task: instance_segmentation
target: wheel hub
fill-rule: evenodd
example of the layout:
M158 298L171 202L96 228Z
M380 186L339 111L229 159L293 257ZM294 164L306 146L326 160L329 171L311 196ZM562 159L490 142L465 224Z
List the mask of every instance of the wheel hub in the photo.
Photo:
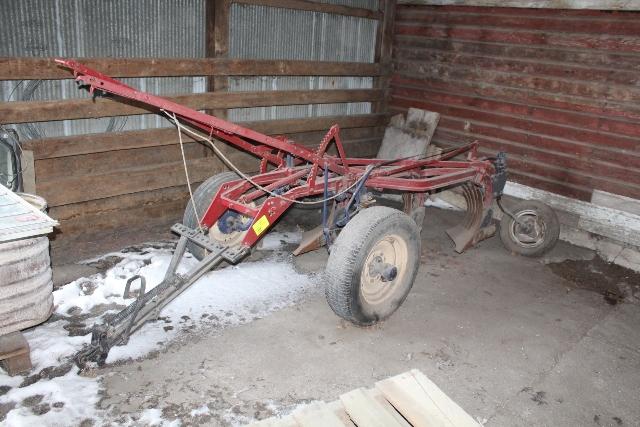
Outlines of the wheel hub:
M516 213L515 217L517 221L514 221L509 231L511 239L520 246L529 248L541 245L544 241L546 229L546 225L534 210L524 210Z
M361 274L361 292L364 299L369 303L374 304L384 302L392 293L394 287L403 277L405 273L408 261L408 247L405 241L396 235L389 235L378 241L370 251L365 262Z

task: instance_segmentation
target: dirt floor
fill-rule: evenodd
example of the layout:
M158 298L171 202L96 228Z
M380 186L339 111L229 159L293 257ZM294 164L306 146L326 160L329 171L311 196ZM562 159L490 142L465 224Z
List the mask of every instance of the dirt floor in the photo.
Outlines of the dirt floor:
M274 311L261 318L230 327L195 328L182 333L172 343L142 360L116 363L92 373L102 376L99 407L110 422L129 421L145 409L157 409L164 423L180 419L181 425L236 425L254 419L285 414L297 406L314 400L333 401L342 393L415 368L421 370L477 420L488 426L640 426L640 302L637 298L640 275L605 263L591 252L562 243L544 259L529 259L508 254L496 237L461 255L455 253L443 230L456 222L461 213L429 208L423 230L422 264L412 291L405 303L390 319L374 327L358 328L337 318L325 302L319 274L315 274L316 286L296 303ZM300 273L321 273L328 255L322 249L292 260Z

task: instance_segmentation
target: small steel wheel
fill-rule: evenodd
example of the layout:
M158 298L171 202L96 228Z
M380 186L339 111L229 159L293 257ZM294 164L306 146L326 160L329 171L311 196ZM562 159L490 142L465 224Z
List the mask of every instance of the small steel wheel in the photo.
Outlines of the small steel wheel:
M420 252L420 232L415 222L407 215L401 211L386 207L371 207L360 212L344 227L333 244L325 272L327 301L337 315L358 325L369 325L389 317L405 300L413 284L419 266Z
M533 200L519 202L510 212L514 218L506 214L502 218L500 225L500 238L506 248L511 252L526 256L534 257L542 255L554 247L558 240L560 229L559 221L554 211L544 203Z

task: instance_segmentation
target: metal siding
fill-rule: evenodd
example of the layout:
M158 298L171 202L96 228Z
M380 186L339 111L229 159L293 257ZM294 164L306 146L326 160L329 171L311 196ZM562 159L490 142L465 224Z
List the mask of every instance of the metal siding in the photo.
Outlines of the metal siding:
M510 178L523 183L575 198L589 200L594 189L640 199L640 76L640 13L506 8L399 6L395 25L394 62L390 105L393 112L403 111L412 106L440 112L442 116L434 141L443 144L457 144L479 139L488 154L503 150L509 152Z
M312 60L374 63L375 40L378 21L355 17L253 5L233 4L231 8L230 29L230 58ZM325 77L321 76L307 77L293 76L287 77L258 76L254 77L234 77L229 79L229 91L308 89L372 88L373 83L372 77ZM352 103L229 109L229 118L234 121L262 120L284 118L298 118L333 115L365 114L371 112L371 104L367 102ZM334 0L329 3L377 9L377 0Z
M111 0L107 1L91 0L56 1L46 0L3 0L2 9L3 22L14 22L19 25L5 25L0 27L0 56L21 56L114 57L171 57L193 58L204 57L205 52L204 15L204 0ZM70 120L16 126L23 138L33 138L37 136L57 136L120 130L152 128L169 125L155 114L117 118ZM79 91L72 80L60 81L44 81L30 94L24 92L29 82L5 81L0 85L0 97L3 101L84 98L89 97L85 91ZM167 78L141 78L123 79L127 84L158 94L205 92L205 77L172 77Z

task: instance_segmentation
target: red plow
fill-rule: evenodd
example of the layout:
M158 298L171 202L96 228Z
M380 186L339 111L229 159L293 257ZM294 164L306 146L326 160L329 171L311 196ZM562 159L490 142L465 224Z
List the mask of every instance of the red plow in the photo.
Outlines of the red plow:
M158 316L161 309L203 275L224 261L234 263L241 261L287 210L294 204L315 205L322 210L322 224L305 234L296 255L325 245L331 250L325 276L327 300L337 315L360 325L371 324L390 316L405 299L411 287L419 265L420 243L419 231L424 217L426 196L443 189L461 185L467 205L467 213L462 224L447 231L459 253L497 231L492 219L493 200L501 196L506 180L505 154L500 153L494 158L477 157L478 142L442 152L437 156L388 160L348 157L342 143L338 125L331 127L316 149L312 150L285 137L272 137L133 88L71 60L57 60L60 66L72 70L77 81L95 95L108 95L144 106L151 111L165 115L178 129L180 140L185 133L208 142L232 171L213 176L192 193L182 224L173 225L172 230L181 236L163 283L145 293L144 278L136 276L128 280L124 297L129 297L131 284L138 279L141 283L136 301L106 323L94 326L91 344L76 356L76 361L83 367L88 360L103 364L111 346L126 343L130 334L149 320ZM544 247L553 236L547 211L535 215L508 214L516 238L521 237L525 244L540 240ZM260 158L260 173L250 176L237 169L217 146L219 140ZM402 193L404 204L403 211L375 205L375 195L386 192ZM184 276L176 274L176 269L187 248L200 260L199 264ZM333 146L336 154L329 154Z

